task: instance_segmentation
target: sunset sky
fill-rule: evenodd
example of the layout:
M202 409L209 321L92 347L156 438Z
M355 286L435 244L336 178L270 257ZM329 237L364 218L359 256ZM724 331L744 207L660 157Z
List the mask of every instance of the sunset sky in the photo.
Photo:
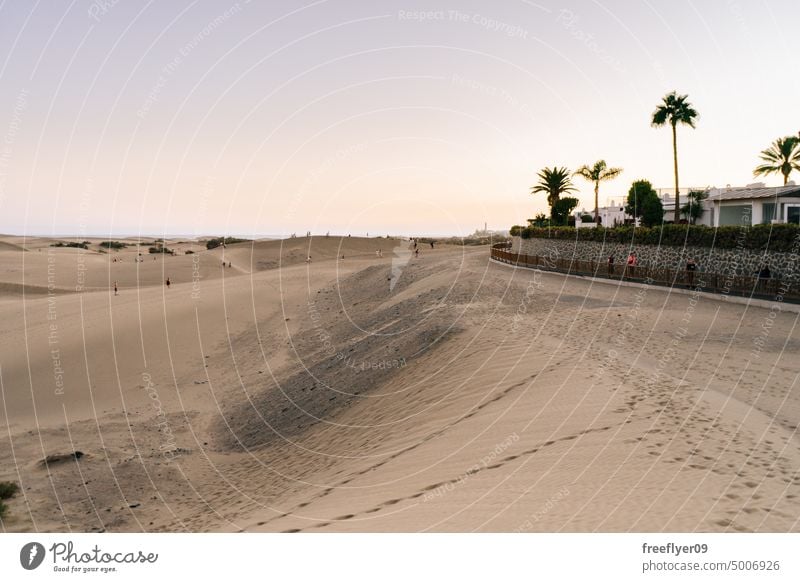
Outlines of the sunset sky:
M59 2L53 1L0 3L0 232L15 234L286 234L294 232L373 234L468 234L484 223L501 230L547 209L544 195L528 194L539 168L560 164L573 169L601 158L625 170L620 178L601 187L601 204L626 192L632 180L644 178L665 189L672 185L671 137L667 128L651 129L648 118L662 96L673 89L686 94L700 114L696 130L681 129L678 136L682 185L699 187L750 184L759 153L776 138L800 131L800 82L795 51L800 5L796 0L687 2L624 1L390 2L323 1L313 2L154 2L118 0ZM591 185L576 178L583 208L593 207Z

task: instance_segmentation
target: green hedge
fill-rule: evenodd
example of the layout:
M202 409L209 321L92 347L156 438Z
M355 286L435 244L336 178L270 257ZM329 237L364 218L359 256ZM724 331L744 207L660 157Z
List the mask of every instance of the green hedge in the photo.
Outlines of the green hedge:
M769 250L775 252L800 251L800 227L792 224L766 225L757 225L745 228L738 226L723 226L715 228L705 226L678 224L668 224L653 228L626 226L611 228L598 227L594 228L553 227L549 228L515 226L510 229L511 236L520 236L524 239L537 238L546 238L566 240L648 245L713 247L726 249L741 248L751 250Z

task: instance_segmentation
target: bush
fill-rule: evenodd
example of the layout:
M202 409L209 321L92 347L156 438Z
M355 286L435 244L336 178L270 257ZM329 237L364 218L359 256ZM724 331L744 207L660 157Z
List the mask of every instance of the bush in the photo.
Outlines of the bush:
M582 222L594 222L594 216L591 214L585 213L587 214L582 214L580 217Z
M8 499L12 497L19 491L19 487L16 483L7 481L5 482L0 482L0 500Z
M194 254L194 251L190 249L191 250L186 250L184 254L189 255Z
M88 250L89 245L89 241L77 242L71 242L65 243L60 241L49 245L52 247L56 247L60 248L64 247L69 248L80 248Z
M759 251L786 252L796 251L800 235L800 227L792 224L761 225L745 228L738 226L725 226L714 228L700 225L666 224L652 228L628 226L608 228L600 226L592 229L578 229L567 227L540 228L536 227L516 227L515 232L524 239L537 238L547 238L614 243L674 246L685 246L712 247L725 249L740 248Z
M8 499L14 496L18 492L19 488L17 484L12 482L0 482L0 520L6 516L9 507L1 501L7 499Z
M152 254L162 254L160 253L174 255L174 250L161 246L155 246L149 248L149 253Z
M209 250L216 248L223 244L232 244L244 242L252 242L248 239L243 239L231 237L218 237L210 239L206 242L206 248Z
M102 248L119 250L123 249L130 245L126 244L128 243L124 243L117 241L103 241L98 245Z

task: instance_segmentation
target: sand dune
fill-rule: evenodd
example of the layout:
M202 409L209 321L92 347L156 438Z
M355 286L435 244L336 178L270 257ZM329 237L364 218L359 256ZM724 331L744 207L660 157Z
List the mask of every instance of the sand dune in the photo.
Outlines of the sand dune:
M621 288L490 264L486 248L441 247L413 258L400 240L312 237L231 245L224 249L133 263L134 250L115 253L27 247L26 253L1 248L0 359L3 435L0 439L0 479L20 481L24 494L14 499L3 530L148 531L798 531L800 448L796 429L799 407L796 316L651 289ZM58 295L48 295L48 257L56 257ZM84 292L74 290L79 266L84 269ZM121 284L119 297L108 290L115 279ZM49 455L61 455L59 462L41 463ZM167 242L185 251L192 243Z

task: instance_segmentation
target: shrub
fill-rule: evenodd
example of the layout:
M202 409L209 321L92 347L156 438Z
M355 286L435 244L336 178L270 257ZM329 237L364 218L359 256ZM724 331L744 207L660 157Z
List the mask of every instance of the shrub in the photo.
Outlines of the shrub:
M49 245L52 247L56 247L60 248L64 247L69 248L81 248L87 250L90 243L88 241L78 242L71 242L65 243L60 241Z
M0 521L7 515L8 507L2 500L8 499L14 496L18 492L19 488L17 484L13 482L0 482Z
M103 241L98 245L102 248L119 250L123 249L130 245L126 244L128 243L124 243L117 241Z
M600 226L592 229L577 229L569 227L542 228L538 227L518 227L516 231L523 239L538 238L547 238L614 243L674 246L687 246L710 247L727 249L740 248L759 251L786 252L797 251L797 246L800 241L800 227L792 224L761 225L745 228L738 226L724 226L715 228L699 225L675 224L666 224L652 228L644 227L625 226L609 228Z
M14 496L19 490L17 483L7 481L5 482L0 482L0 499L8 499Z
M223 244L232 244L244 242L250 242L250 239L243 239L231 237L218 237L210 239L206 242L206 248L209 250L216 248Z
M595 217L591 214L586 213L581 215L581 218L580 216L582 222L593 222Z
M189 255L194 254L194 251L190 249L191 250L186 250L184 254Z
M174 250L168 248L168 247L159 246L149 247L149 253L152 254L161 254L159 253L174 255Z

